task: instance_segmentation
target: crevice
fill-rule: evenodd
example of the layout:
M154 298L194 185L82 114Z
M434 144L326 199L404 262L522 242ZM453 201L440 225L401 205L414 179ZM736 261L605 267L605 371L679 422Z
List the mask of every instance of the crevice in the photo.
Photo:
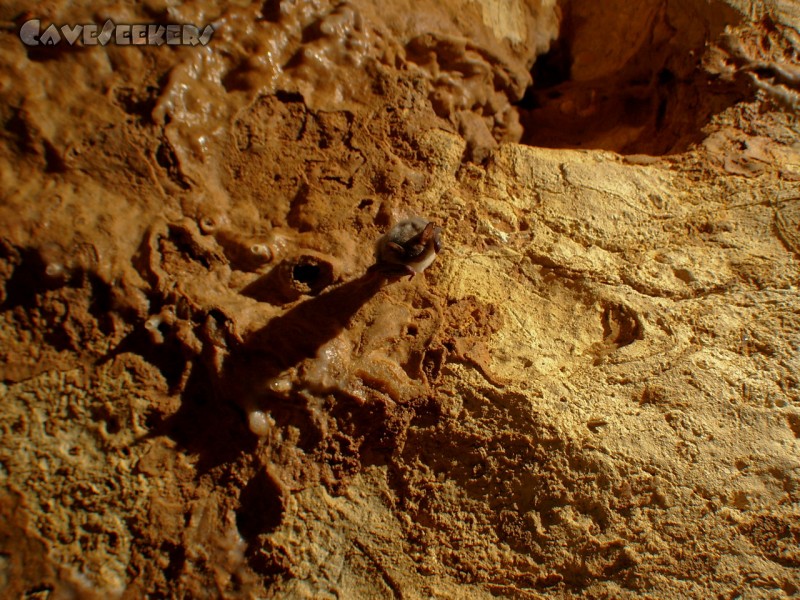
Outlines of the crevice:
M605 149L625 154L669 155L682 152L705 138L704 128L714 116L740 101L754 97L755 89L742 80L728 80L703 69L703 56L728 25L736 25L742 16L718 0L713 0L707 5L686 5L675 1L647 0L634 4L613 0L600 6L591 0L561 0L560 7L563 14L559 36L548 52L537 60L531 71L533 83L517 106L524 131L521 142L528 145L555 148Z

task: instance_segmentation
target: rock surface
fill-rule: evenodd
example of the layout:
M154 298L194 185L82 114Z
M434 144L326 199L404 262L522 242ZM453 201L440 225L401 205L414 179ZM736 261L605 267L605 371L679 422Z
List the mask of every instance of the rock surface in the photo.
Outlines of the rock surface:
M46 3L32 13L19 1L0 7L0 114L5 125L0 152L0 592L4 597L539 598L780 598L800 594L800 77L800 3L785 1L464 0L424 3L314 0L183 4L153 0L143 3ZM209 46L24 46L17 30L30 17L49 23L213 23L216 30ZM393 223L416 214L443 227L444 249L425 274L391 283L369 275L374 243Z

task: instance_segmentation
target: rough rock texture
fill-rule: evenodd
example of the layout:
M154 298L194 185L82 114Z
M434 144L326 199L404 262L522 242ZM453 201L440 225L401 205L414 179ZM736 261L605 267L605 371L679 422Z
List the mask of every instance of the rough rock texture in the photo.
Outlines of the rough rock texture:
M44 3L31 12L23 2L6 2L0 9L0 116L5 124L0 153L0 592L4 597L543 598L547 597L778 598L800 594L800 123L800 3L785 1L452 0L448 2L290 1L176 4L154 0L143 3ZM129 22L216 24L209 47L24 47L16 33L22 22L35 17L46 23ZM367 275L375 240L399 219L421 214L444 228L445 250L423 275L389 284Z

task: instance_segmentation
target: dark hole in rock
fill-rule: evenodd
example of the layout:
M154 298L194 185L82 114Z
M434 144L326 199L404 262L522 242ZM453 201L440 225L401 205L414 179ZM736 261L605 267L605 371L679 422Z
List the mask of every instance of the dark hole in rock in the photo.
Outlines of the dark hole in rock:
M239 499L239 506L236 512L236 521L238 530L244 539L251 543L259 535L272 532L281 524L285 510L281 486L263 469L256 473L243 489Z
M112 434L116 434L121 431L122 427L120 420L117 416L111 416L106 423L106 429L107 433Z
M721 80L703 69L702 62L706 47L717 40L727 25L736 25L742 15L718 0L702 3L679 0L645 0L634 3L618 0L597 3L593 0L562 0L559 4L563 15L559 36L548 52L538 58L531 71L533 83L517 106L524 131L521 143L540 147L602 149L628 154L662 155L680 153L704 139L703 129L715 115L753 94L745 84Z
M331 262L315 255L304 254L286 264L289 275L289 288L287 292L291 295L296 293L316 295L332 284L334 280L334 268Z
M293 271L293 279L298 282L308 285L310 289L315 287L315 283L319 279L321 272L318 264L300 263L294 266Z

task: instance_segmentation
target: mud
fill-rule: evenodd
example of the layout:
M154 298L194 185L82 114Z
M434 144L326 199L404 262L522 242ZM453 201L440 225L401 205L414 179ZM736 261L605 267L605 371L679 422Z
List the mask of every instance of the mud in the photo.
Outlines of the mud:
M0 150L0 398L0 588L7 597L538 598L543 597L780 598L800 594L800 361L800 145L800 37L798 4L677 0L637 3L572 1L314 2L45 4L34 14L15 2L0 7L0 114L5 125ZM36 17L45 23L166 22L216 25L209 47L25 47L16 35L21 22ZM416 214L442 226L443 250L425 273L394 282L371 273L375 241L397 222Z

